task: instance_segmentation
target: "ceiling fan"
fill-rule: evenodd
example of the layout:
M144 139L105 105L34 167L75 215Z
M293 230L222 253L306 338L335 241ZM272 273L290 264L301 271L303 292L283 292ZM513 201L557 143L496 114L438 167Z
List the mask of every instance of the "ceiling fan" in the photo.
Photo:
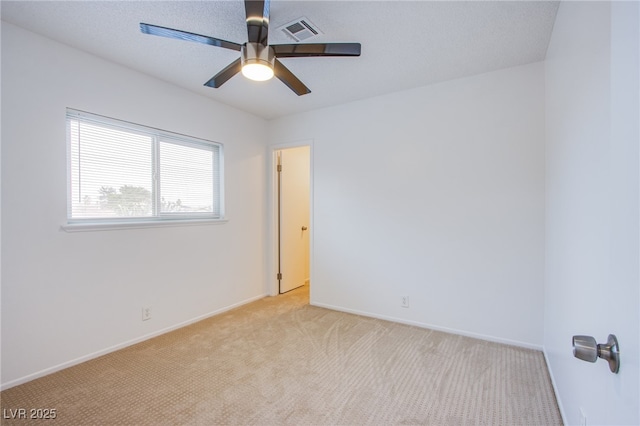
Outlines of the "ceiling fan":
M279 79L299 96L312 92L299 79L280 62L277 58L308 57L324 57L360 56L361 50L361 43L284 44L268 45L269 10L270 0L244 0L245 7L248 41L242 44L179 30L144 23L140 23L141 33L201 43L234 50L241 52L241 56L209 80L205 85L214 88L218 88L240 71L245 77L258 81L268 80L274 76Z

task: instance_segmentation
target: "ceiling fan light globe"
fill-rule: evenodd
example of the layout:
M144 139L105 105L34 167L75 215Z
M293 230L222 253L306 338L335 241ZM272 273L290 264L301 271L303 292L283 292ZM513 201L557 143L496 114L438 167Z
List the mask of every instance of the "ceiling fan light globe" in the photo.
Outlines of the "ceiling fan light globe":
M249 79L256 81L265 81L271 79L274 75L274 70L275 56L273 48L269 46L265 46L259 43L245 43L241 49L241 54L242 74Z
M252 63L245 63L242 67L242 74L247 78L256 81L265 81L273 78L274 74L273 68L266 64L258 62Z

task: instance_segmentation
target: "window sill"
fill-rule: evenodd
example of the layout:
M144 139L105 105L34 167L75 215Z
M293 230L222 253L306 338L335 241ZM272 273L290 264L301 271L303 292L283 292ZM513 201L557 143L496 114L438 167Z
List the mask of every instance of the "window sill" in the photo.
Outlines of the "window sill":
M136 229L165 227L188 226L217 225L228 223L228 219L192 219L188 220L172 220L150 221L128 222L99 222L71 223L62 225L61 229L67 232L75 232L98 231L115 230Z

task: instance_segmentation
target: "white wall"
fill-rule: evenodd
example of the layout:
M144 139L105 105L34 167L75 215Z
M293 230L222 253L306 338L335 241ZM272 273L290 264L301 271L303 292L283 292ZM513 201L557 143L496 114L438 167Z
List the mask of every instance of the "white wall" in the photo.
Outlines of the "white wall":
M2 385L10 386L69 363L265 294L265 134L266 121L38 36L3 22L2 32ZM72 233L59 229L66 220L66 172L65 107L70 107L223 143L225 148L226 208L229 223L218 225ZM153 319L141 322L141 306L152 305Z
M270 144L313 138L313 238L312 304L512 343L541 348L543 335L544 221L544 83L543 64L537 63L279 119L270 123ZM401 295L410 296L410 308L400 308Z
M640 335L638 257L639 110L639 14L637 2L561 2L546 60L546 225L545 350L565 422L572 425L582 424L580 409L586 417L586 424L639 425L639 339ZM591 365L572 356L571 337L578 334L592 335L600 342L605 342L609 333L616 334L620 343L621 363L620 374L612 374L604 360Z

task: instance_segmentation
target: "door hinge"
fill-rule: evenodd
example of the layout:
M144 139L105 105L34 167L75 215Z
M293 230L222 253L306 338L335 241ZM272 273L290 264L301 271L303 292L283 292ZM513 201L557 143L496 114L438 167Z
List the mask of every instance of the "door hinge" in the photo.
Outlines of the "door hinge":
M277 279L280 280L282 280L282 274L280 273L277 274Z
M280 165L277 165L277 171L280 172L282 171L282 165L278 164Z

